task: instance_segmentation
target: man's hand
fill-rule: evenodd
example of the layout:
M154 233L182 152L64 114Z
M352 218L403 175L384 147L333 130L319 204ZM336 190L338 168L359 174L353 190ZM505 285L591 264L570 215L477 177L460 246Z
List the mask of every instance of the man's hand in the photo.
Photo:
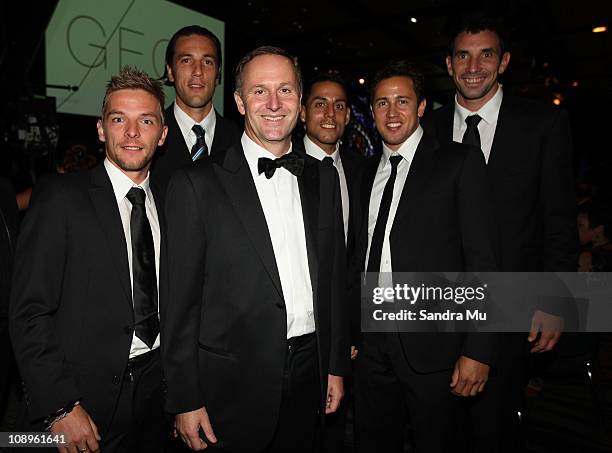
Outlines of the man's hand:
M327 395L326 402L325 415L330 414L336 412L344 395L344 390L343 377L329 374L328 377Z
M452 393L458 396L474 396L483 391L488 378L489 369L489 365L483 363L461 355L455 365L450 385Z
M91 452L95 453L100 451L99 442L101 439L96 426L92 419L81 405L76 405L65 417L52 424L50 428L50 433L62 433L66 435L67 445L58 446L58 450L63 453Z
M199 431L201 426L208 440L213 444L217 442L217 439L212 428L206 409L203 407L192 411L175 415L175 427L182 440L190 449L198 451L206 449L209 446L200 438Z
M563 318L544 312L540 310L536 310L532 318L531 329L527 341L532 342L538 338L538 332L540 332L539 338L533 346L530 352L533 353L538 353L551 351L559 340L564 326L564 322Z

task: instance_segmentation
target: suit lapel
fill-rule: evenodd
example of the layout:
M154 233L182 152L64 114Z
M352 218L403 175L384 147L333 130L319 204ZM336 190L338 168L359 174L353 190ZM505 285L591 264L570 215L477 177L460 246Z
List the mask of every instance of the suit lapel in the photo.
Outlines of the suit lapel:
M103 164L98 164L91 172L91 184L89 192L99 223L105 234L114 265L126 297L126 300L132 308L132 294L130 281L128 259L125 236L116 200L111 183Z
M229 197L233 207L243 226L252 244L260 258L280 297L284 301L283 293L273 248L267 224L254 182L242 148L240 144L236 144L228 149L224 157L223 168L218 170L224 172L219 179Z
M213 155L226 149L231 145L231 137L229 132L226 127L226 120L218 114L215 109L216 120L215 131L211 148L210 155Z
M166 111L166 120L168 125L169 135L167 139L167 148L165 151L170 155L165 158L170 158L178 162L182 165L185 165L191 162L189 145L186 142L179 125L174 114L174 102Z
M439 124L435 124L437 136L441 139L441 142L449 142L453 141L454 121L454 117L455 103L451 102L443 106L440 110L440 117Z
M350 155L351 151L345 151L342 147L339 151L342 164L347 185L349 200L354 196L353 192L354 188L357 163L351 154Z
M355 237L356 247L359 247L356 253L361 260L365 260L368 242L369 207L371 194L374 181L377 170L382 154L380 153L365 160L361 191L359 197L359 211L354 218L356 223Z
M488 173L496 174L500 174L504 173L506 168L510 168L509 162L515 159L515 154L510 144L517 142L512 135L516 131L521 129L514 122L514 118L520 118L520 115L515 115L512 108L511 98L505 93L501 105L493 141L487 165L488 169Z
M411 164L409 172L401 194L391 232L392 236L394 230L399 230L403 222L408 221L411 213L418 212L418 203L421 198L423 188L431 178L430 176L435 166L435 155L434 150L439 147L437 140L432 135L424 134L420 141Z
M317 306L318 268L318 241L319 211L320 189L318 173L318 162L307 162L311 159L307 159L302 176L297 178L299 188L305 235L310 276L313 295L313 302L315 307ZM334 167L331 168L335 171Z

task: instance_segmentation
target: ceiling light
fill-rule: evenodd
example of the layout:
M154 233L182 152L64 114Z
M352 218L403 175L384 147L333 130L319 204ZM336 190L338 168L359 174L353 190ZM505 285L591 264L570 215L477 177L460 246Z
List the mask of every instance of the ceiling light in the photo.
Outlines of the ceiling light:
M600 26L596 26L592 28L592 32L595 33L600 33L607 32L607 26L601 25Z
M360 85L364 85L365 84L365 80L364 78L360 78L359 77L358 82Z
M578 81L573 81L571 84L572 87L578 87L579 83Z
M553 104L557 106L559 106L561 104L561 100L558 98L554 98L553 100Z
M410 20L412 23L417 23L417 19L415 17L411 17Z

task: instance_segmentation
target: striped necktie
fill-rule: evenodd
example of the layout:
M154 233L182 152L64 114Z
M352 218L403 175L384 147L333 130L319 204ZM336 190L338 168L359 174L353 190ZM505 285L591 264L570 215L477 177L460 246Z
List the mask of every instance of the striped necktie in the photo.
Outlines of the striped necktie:
M191 158L193 162L201 158L208 156L208 148L205 141L205 132L201 125L195 124L192 129L196 136L196 141L191 150Z

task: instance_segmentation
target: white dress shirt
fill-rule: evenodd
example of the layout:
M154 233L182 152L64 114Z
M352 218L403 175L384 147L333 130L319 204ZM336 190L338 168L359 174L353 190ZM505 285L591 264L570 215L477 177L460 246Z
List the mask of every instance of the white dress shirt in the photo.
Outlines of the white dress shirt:
M313 295L308 262L304 222L297 178L283 167L277 168L272 178L267 179L264 173L258 174L258 158L263 157L275 159L274 155L254 142L244 133L241 140L247 162L251 172L266 221L272 244L286 308L287 320L287 338L294 337L314 332L315 326L313 303Z
M370 198L368 216L368 246L366 256L366 271L369 258L371 243L385 186L390 176L392 167L389 158L399 154L402 158L397 167L397 174L393 189L393 194L388 219L386 225L383 242L380 266L380 273L392 273L391 248L389 238L400 199L417 147L423 135L423 130L420 125L415 131L400 147L397 152L391 151L383 142L383 152L378 166L373 185ZM381 286L387 286L390 282L381 281Z
M484 155L486 163L488 163L494 137L500 109L503 97L503 93L501 85L499 85L496 93L488 102L477 111L473 112L460 105L457 101L457 96L455 96L455 107L453 129L453 141L462 142L464 134L467 128L465 120L468 116L478 114L482 119L477 126L479 132L481 143L481 149Z
M174 114L182 134L188 147L187 151L190 155L193 146L196 142L197 138L191 127L198 123L205 131L205 141L207 145L209 154L210 154L213 141L216 124L216 115L213 107L201 122L197 123L174 102Z
M133 289L131 232L130 223L132 204L126 197L127 194L132 187L141 187L145 192L146 197L145 202L145 208L147 217L149 221L152 233L154 246L158 293L159 295L159 277L160 253L160 226L156 207L153 195L150 189L150 180L148 174L146 178L140 185L135 184L129 177L122 172L106 158L104 161L104 165L111 182L119 210L126 242L130 279L130 283ZM130 358L134 357L159 347L160 343L160 336L158 334L151 349L141 340L137 337L135 331L133 334L130 352ZM159 311L159 305L157 300L158 308Z
M344 229L345 235L345 242L346 242L348 230L349 212L349 201L348 188L340 154L339 151L339 142L336 145L335 151L330 155L329 155L317 145L306 135L304 137L304 146L307 154L321 161L326 157L330 157L332 158L339 177L342 207Z

